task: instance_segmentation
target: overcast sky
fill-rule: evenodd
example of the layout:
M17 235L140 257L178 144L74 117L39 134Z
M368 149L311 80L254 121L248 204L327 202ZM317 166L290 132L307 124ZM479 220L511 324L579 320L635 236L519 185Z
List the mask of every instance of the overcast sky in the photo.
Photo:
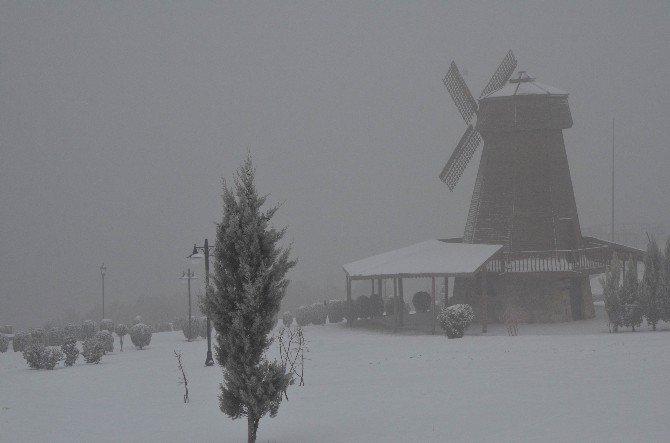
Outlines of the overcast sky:
M0 323L41 321L72 305L88 309L100 300L100 264L107 264L106 300L134 300L140 295L172 294L183 289L178 280L193 243L215 238L215 224L221 217L221 176L230 178L250 148L256 165L259 191L271 193L270 202L285 201L274 223L289 226L287 237L300 261L290 277L317 285L344 285L342 263L431 238L462 235L479 158L478 152L453 194L437 177L466 127L441 82L451 60L455 59L474 93L478 94L508 49L513 49L522 68L542 82L568 91L575 126L563 131L582 225L609 223L611 120L616 118L616 220L649 222L670 220L670 119L670 1L599 1L287 2L186 2L0 1L0 6Z

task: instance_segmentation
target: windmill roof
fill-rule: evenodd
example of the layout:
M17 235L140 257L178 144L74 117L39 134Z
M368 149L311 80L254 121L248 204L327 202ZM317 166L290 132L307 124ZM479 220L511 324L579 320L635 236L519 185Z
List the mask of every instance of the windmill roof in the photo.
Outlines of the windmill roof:
M481 98L488 98L505 97L519 95L544 95L567 96L567 92L552 86L549 86L529 78L526 78L521 81L509 81L501 88Z
M352 279L403 277L415 277L468 275L476 272L494 255L504 246L500 245L452 243L434 239L366 258L344 265L344 270Z

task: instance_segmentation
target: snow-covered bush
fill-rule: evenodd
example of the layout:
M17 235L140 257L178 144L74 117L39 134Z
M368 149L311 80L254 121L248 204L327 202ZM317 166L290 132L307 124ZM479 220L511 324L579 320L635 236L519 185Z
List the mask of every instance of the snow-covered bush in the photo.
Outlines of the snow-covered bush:
M200 329L199 319L196 317L191 317L191 327L190 325L191 330L190 337L189 334L189 324L187 320L183 326L182 332L187 340L191 340L196 339L199 335L199 327Z
M52 346L45 346L41 343L37 342L32 342L27 345L23 351L23 356L30 368L37 369L46 369L50 370L54 368L59 361L63 359L63 354L59 348Z
M320 303L315 303L310 306L308 310L311 323L315 325L321 325L325 324L327 316L326 308L324 304Z
M424 291L419 292L415 293L412 299L412 303L416 312L418 313L423 312L429 312L431 303L431 298L430 294Z
M62 345L61 346L61 350L65 358L64 362L65 366L73 366L78 358L80 352L79 351L76 344L77 341L75 336L71 335L66 336Z
M59 327L51 328L47 334L47 341L50 346L60 346L63 342L65 335L64 328Z
M472 307L467 304L457 304L442 309L438 317L441 326L445 331L448 338L459 338L463 337L465 331L470 324L474 319L474 313Z
M361 295L356 299L355 304L355 311L354 318L359 317L357 318L365 319L370 317L370 298L365 295Z
M29 334L21 331L16 333L13 338L12 342L13 352L22 352L25 348L29 341Z
M94 339L98 341L102 344L105 353L109 352L113 352L114 348L114 341L112 333L107 330L100 330L95 334Z
M375 317L382 317L384 310L384 302L382 298L379 294L372 294L369 299L370 312L370 316L374 318Z
M85 339L92 339L97 331L97 325L94 321L90 320L85 320L82 325L82 340Z
M44 347L47 343L47 337L46 333L43 329L39 328L34 328L36 329L30 329L29 332L29 341L32 343L42 344Z
M338 323L344 320L344 302L341 300L330 300L326 306L327 310L328 319L329 323Z
M115 332L114 331L114 322L110 319L103 319L100 324L100 330L104 330L108 331L111 333Z
M295 317L296 321L299 326L303 327L309 324L310 320L309 311L308 307L302 306L301 306L296 310Z
M59 347L53 346L47 346L45 348L42 360L42 365L41 365L43 369L52 370L63 358L63 353Z
M142 323L138 323L130 328L130 334L131 340L134 346L140 350L149 345L151 340L152 334L150 327Z
M289 312L288 311L283 313L282 318L283 325L286 327L290 327L293 321L293 315Z
M82 344L82 355L87 363L94 364L98 364L104 354L104 344L93 338L89 338L84 340Z
M64 328L64 337L72 336L73 337L77 340L79 340L82 336L82 327L83 326L72 323L68 323Z
M128 329L126 325L124 324L120 324L116 326L115 331L118 336L119 336L120 346L120 351L123 352L123 342L124 336L128 334Z
M3 353L7 351L9 346L9 339L2 334L0 332L0 353Z

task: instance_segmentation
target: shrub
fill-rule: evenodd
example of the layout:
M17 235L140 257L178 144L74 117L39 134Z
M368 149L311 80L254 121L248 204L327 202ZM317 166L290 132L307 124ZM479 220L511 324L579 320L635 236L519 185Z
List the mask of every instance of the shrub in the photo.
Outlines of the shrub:
M290 327L293 321L293 315L289 312L288 311L283 313L282 318L283 325L286 327Z
M116 326L115 331L118 336L119 336L120 346L120 351L123 352L123 340L124 336L128 334L128 329L126 325L124 324L120 324Z
M91 320L85 320L82 325L82 340L88 339L92 339L97 331L97 326L95 322Z
M357 318L365 319L370 317L370 297L362 295L356 299L355 303L354 318L359 317Z
M515 305L508 305L504 310L502 314L502 319L506 326L509 336L516 336L518 333L518 325L521 323L526 323L529 321L530 317L526 310Z
M196 339L199 335L199 319L195 317L191 317L191 332L189 337L189 324L186 320L183 326L182 331L184 335L187 340L191 340Z
M320 325L325 324L327 316L326 308L324 304L320 303L315 303L310 306L308 310L311 323L315 325Z
M4 335L0 333L0 353L3 353L7 351L9 346L9 339L4 336Z
M82 327L83 326L72 323L68 323L64 328L64 337L68 337L71 336L78 340L82 337L83 334Z
M142 323L138 323L130 328L130 334L131 340L134 346L140 350L149 345L151 339L152 333L150 327Z
M309 324L310 320L309 311L308 313L308 308L304 306L300 306L296 311L295 317L296 321L299 326L303 327Z
M39 369L41 368L43 356L45 352L45 346L42 344L30 342L23 348L23 356L27 363L30 368L35 369Z
M51 370L57 365L59 361L63 359L63 353L59 347L53 346L48 346L44 348L44 353L42 359L41 367L44 369Z
M56 327L50 329L47 335L47 341L50 346L58 346L62 345L65 337L64 328Z
M63 359L63 354L59 348L51 346L46 346L39 342L28 343L23 351L23 356L30 368L37 369L45 369L52 370L59 361Z
M438 317L441 326L445 331L448 338L459 338L463 337L465 331L470 324L474 319L474 313L471 306L467 304L457 304L442 309Z
M102 345L105 353L109 352L113 352L114 348L114 341L112 333L107 330L100 330L95 334L94 339L100 342Z
M89 338L84 340L82 344L82 354L86 362L90 364L98 364L104 354L104 345L99 341L93 338Z
M29 330L29 341L32 343L42 344L44 347L47 343L47 338L46 334L44 330L40 328L37 328Z
M111 333L115 332L114 331L114 324L112 320L110 319L103 319L100 324L100 330L104 330L108 331Z
M429 312L431 303L431 298L430 294L424 291L419 292L415 293L412 299L412 303L416 312Z
M344 320L344 302L341 300L330 300L326 306L327 314L329 323L338 323Z
M79 351L76 344L76 337L72 335L69 335L64 338L64 342L61 346L61 350L65 357L65 361L64 362L65 366L73 366L79 356Z
M25 332L17 332L14 336L12 341L12 345L14 352L23 352L25 348L29 341L29 335Z
M370 315L372 317L382 317L384 310L384 302L381 296L377 294L374 294L369 297Z

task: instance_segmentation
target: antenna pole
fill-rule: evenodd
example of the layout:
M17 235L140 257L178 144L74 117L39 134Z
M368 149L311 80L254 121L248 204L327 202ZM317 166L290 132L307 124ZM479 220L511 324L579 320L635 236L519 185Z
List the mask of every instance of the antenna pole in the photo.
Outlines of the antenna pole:
M614 170L615 166L614 159L615 148L614 141L614 118L612 118L612 160L611 183L611 239L610 237L611 242L614 242Z

